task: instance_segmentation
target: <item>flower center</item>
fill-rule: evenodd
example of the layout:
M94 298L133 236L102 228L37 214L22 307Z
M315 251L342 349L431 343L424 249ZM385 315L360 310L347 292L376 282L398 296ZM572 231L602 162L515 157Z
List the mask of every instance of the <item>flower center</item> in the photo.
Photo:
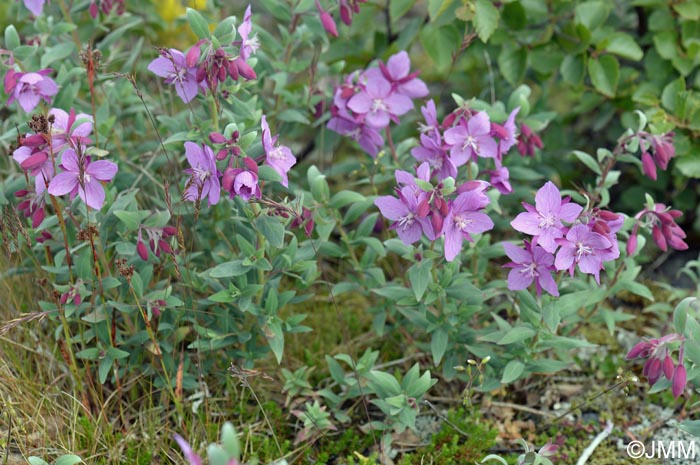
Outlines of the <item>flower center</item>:
M465 149L470 148L476 153L478 153L478 147L476 139L473 136L469 135L465 138L465 140L462 146L462 150L467 150Z
M539 276L539 274L536 269L537 267L536 263L532 263L525 265L520 269L520 273L527 275L531 277L535 277Z
M473 221L463 217L460 215L455 215L454 218L454 224L459 230L464 231L468 225L472 223Z
M382 99L377 98L372 100L371 110L369 111L374 112L383 111L387 111L387 107L385 104Z
M576 245L577 250L576 251L576 256L577 260L579 260L584 256L590 255L593 254L593 249L589 246L587 246L581 242L577 242Z
M268 157L275 160L285 160L286 158L284 153L281 147L275 147L269 152L268 153Z
M539 228L544 229L546 229L553 226L555 222L555 217L553 214L549 213L545 215L540 215L540 219Z
M201 182L204 182L211 174L208 170L204 169L198 164L194 169L193 167L193 173L196 178Z
M400 218L398 222L398 227L404 230L411 226L414 222L415 221L415 217L414 213L410 212L405 216Z

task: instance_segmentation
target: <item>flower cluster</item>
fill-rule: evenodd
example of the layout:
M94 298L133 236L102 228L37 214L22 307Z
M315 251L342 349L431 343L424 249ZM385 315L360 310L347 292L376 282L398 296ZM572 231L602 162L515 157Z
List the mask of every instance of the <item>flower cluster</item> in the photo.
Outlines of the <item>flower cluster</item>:
M171 226L166 226L161 228L151 227L140 225L138 231L137 252L141 259L145 261L148 260L149 253L148 249L152 251L156 257L160 257L161 251L172 255L173 251L166 239L175 235L177 230ZM143 240L143 232L145 232L148 240L148 248L145 244Z
M100 12L105 15L109 15L113 11L115 11L116 15L120 16L124 13L126 9L125 0L91 0L89 8L89 13L93 19L97 18Z
M391 121L398 123L398 117L413 109L413 99L427 96L429 92L424 82L418 78L418 72L410 73L410 60L406 52L402 51L390 57L386 63L380 61L378 67L373 67L360 72L353 73L345 78L344 84L336 89L331 110L332 117L327 125L329 129L356 140L367 153L375 157L384 144L384 140L379 131L388 127Z
M672 383L672 392L675 398L678 398L684 390L687 382L687 372L683 363L684 353L684 345L685 337L677 333L673 333L662 337L643 341L635 345L627 354L626 359L630 360L638 358L643 358L647 359L643 369L643 373L648 379L649 383L653 386L663 375ZM678 363L675 365L671 356L672 350L669 345L676 342L680 342L678 357Z
M426 122L420 125L420 144L411 150L413 157L420 162L428 162L433 172L440 180L450 177L455 178L459 167L471 162L475 162L480 158L494 159L495 169L484 172L490 176L490 183L503 194L512 192L508 170L502 163L503 157L518 141L517 128L515 120L520 108L514 109L503 124L492 122L488 114L483 111L477 112L469 108L461 107L445 117L440 125L437 116L436 107L433 101L429 101L421 110Z
M176 49L160 49L160 57L155 59L149 64L148 69L159 77L165 78L165 83L175 86L176 93L184 103L189 103L198 95L199 91L216 93L219 84L225 81L229 77L236 82L241 77L247 80L251 80L257 77L255 72L247 61L257 50L259 46L257 36L251 35L252 27L252 17L250 4L246 10L243 22L239 26L237 30L239 38L226 47L215 45L213 41L203 38L190 48L186 54Z
M453 178L447 178L433 187L430 183L430 168L428 163L423 163L417 168L418 179L406 171L397 170L395 176L399 186L396 190L398 198L391 196L381 196L375 200L375 204L380 210L382 215L393 222L391 228L396 230L402 241L407 244L418 241L424 233L429 240L435 240L444 236L445 240L444 250L445 258L449 261L454 260L461 250L464 240L473 241L472 234L480 234L493 228L494 222L482 211L489 203L489 199L485 194L488 183L481 181L471 181L455 187Z
M58 86L48 75L54 70L48 69L43 69L36 72L19 72L9 69L4 78L4 92L9 95L7 103L8 105L16 100L25 112L29 113L34 110L42 99L49 105L52 99L58 92Z
M104 160L95 160L89 155L87 145L93 141L89 138L93 126L92 117L85 114L76 114L72 108L69 113L57 108L49 110L49 117L36 116L31 119L28 126L36 132L19 137L19 147L13 151L13 158L28 175L34 177L34 181L36 196L20 203L20 208L24 210L26 216L32 216L33 224L43 218L43 208L45 201L41 198L47 189L50 195L58 196L69 194L72 200L77 194L90 208L100 210L104 203L105 193L101 181L108 182L112 180L118 169L115 163ZM58 166L63 170L56 175L56 164L60 157Z
M675 148L673 144L673 132L660 135L654 135L646 133L640 133L640 148L642 152L641 158L643 171L651 180L657 180L657 167L664 171L667 169L669 162L675 155Z
M339 9L341 21L349 27L352 23L352 15L360 12L360 4L368 2L365 0L339 0ZM336 23L332 16L328 11L324 9L319 0L315 0L315 4L318 12L321 23L325 31L333 37L337 37L338 33Z
M218 203L222 186L231 198L238 196L247 201L253 198L260 199L262 195L258 175L258 164L263 161L262 156L257 159L245 156L238 145L239 131L233 131L229 137L217 132L210 133L209 141L222 147L215 154L213 149L205 144L200 145L193 142L184 142L185 152L190 167L184 171L190 175L182 198L198 203L207 197L210 206ZM288 172L296 163L296 159L288 147L277 143L278 135L272 135L265 114L261 118L262 142L264 152L264 162L280 175L282 185L288 188ZM227 165L222 174L218 169L216 163L228 159Z
M621 215L597 208L584 212L581 206L571 202L569 197L562 199L559 189L550 181L537 191L535 205L523 204L527 212L521 213L511 222L511 226L518 231L533 236L532 242L526 245L525 250L504 244L505 251L512 261L507 266L513 268L509 274L508 281L509 290L523 289L536 281L538 295L543 288L552 295L558 295L558 291L550 274L552 262L555 270L568 270L572 277L576 266L583 273L593 275L598 283L600 282L600 271L604 269L603 263L619 258L619 249L616 234L622 226L623 219Z
M646 229L651 228L652 237L661 250L667 251L669 246L673 249L678 250L684 250L688 249L688 244L683 240L686 236L685 232L674 221L682 215L682 211L672 209L661 203L656 203L652 206L648 206L634 216L635 224L628 240L626 250L629 256L635 252L637 245L637 237L641 225Z

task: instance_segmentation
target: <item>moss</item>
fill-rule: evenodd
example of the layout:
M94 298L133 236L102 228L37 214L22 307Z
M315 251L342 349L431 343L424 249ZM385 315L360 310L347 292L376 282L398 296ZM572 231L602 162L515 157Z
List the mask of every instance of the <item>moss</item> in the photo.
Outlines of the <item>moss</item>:
M432 437L430 445L421 448L412 453L405 454L396 464L401 465L412 465L421 463L447 465L460 465L470 463L480 462L482 458L489 454L488 449L495 445L495 439L497 435L497 431L480 418L479 414L460 407L461 409L449 411L447 416L449 421L465 433L466 437L445 422L437 434Z

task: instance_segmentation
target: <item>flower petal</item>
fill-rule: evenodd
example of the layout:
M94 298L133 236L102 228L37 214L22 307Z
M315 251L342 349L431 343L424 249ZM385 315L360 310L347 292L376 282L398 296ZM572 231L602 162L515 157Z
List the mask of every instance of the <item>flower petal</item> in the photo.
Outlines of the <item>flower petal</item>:
M73 172L65 171L53 177L49 185L48 190L49 194L56 196L61 196L71 192L78 186L78 174Z

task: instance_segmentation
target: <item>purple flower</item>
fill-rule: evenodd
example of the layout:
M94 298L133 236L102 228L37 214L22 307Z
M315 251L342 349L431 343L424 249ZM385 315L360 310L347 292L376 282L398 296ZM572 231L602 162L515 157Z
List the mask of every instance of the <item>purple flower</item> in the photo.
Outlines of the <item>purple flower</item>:
M231 199L236 195L240 196L243 200L247 201L252 197L261 198L261 191L258 182L258 167L254 160L250 158L244 158L243 161L247 168L227 168L224 173L222 183L224 190L230 193Z
M221 188L219 178L220 174L217 169L213 150L207 145L199 145L189 141L184 143L186 153L186 157L191 167L184 171L192 176L186 186L183 198L194 202L199 202L208 196L208 202L209 206L217 204L219 200Z
M33 176L35 176L35 187L37 195L43 193L46 189L47 185L53 177L54 173L54 167L47 153L44 151L34 152L31 147L21 146L13 152L13 159L20 164L21 168L29 172Z
M652 386L660 379L663 374L672 384L672 392L675 398L679 397L684 390L687 382L687 374L686 369L683 363L685 337L682 334L672 333L660 338L656 338L642 341L637 344L630 350L626 356L627 361L637 358L644 358L649 359L645 362L643 373L648 379ZM679 349L678 364L674 364L668 344L680 341L681 345Z
M434 237L432 226L425 216L420 214L419 207L425 198L425 193L421 193L417 197L412 187L406 186L398 191L399 199L392 196L381 196L375 200L375 204L380 210L383 216L394 222L390 228L396 229L401 240L406 244L410 244L419 240L424 231L428 237Z
M148 66L148 70L160 77L165 78L165 84L174 84L178 95L184 103L188 103L196 97L200 85L197 78L197 67L188 67L186 63L186 58L184 54L178 50L174 49L165 50L161 49L161 56L153 60Z
M541 295L542 289L554 296L559 296L557 285L551 274L553 270L554 256L539 246L532 246L530 242L525 241L525 250L507 242L502 243L507 256L513 261L503 266L512 268L508 276L508 288L513 291L525 289L535 282L536 286L537 296Z
M250 55L255 53L259 47L259 43L256 35L251 37L250 34L252 30L252 18L251 7L249 4L245 12L244 19L238 28L238 32L241 37L240 48L240 56L243 60L247 60Z
M506 195L512 193L513 191L512 187L509 181L509 171L506 167L502 166L498 166L495 170L485 172L490 175L490 183L502 194Z
M536 207L527 204L523 204L528 211L519 214L511 223L512 227L518 231L531 235L536 236L538 244L550 253L554 253L557 247L555 240L563 237L562 226L562 220L569 222L574 222L583 209L580 205L562 201L560 191L550 180L543 187L539 189L535 197Z
M23 73L19 73L12 71L12 75L10 79L5 81L5 90L10 95L7 102L8 105L14 101L17 100L25 112L30 113L39 103L42 98L45 102L50 103L52 97L56 95L58 91L58 86L52 79L46 76L53 70L45 69L37 72Z
M568 231L565 238L556 240L562 246L556 255L555 266L557 270L569 270L570 274L573 275L575 265L578 265L581 272L594 275L597 283L600 284L599 272L603 267L603 255L612 247L612 243L604 236L598 233L590 231L588 225L577 224Z
M456 199L451 203L449 212L444 220L442 232L445 236L445 243L444 250L447 261L453 261L456 256L460 253L464 239L471 242L473 241L470 234L478 234L492 229L494 225L493 221L485 213L478 211L485 207L488 202L488 198L480 192L474 191L468 191L458 195Z
M435 104L433 100L430 100L426 102L425 106L421 107L421 112L425 119L427 124L419 123L419 131L422 133L426 133L430 135L435 132L439 132L439 128L440 126L437 117L437 113Z
M189 465L202 465L202 459L198 455L194 453L190 445L178 434L174 434L174 438L178 444L182 451Z
M72 107L69 114L61 109L53 108L49 112L49 116L54 116L54 122L51 127L51 141L54 152L57 152L67 144L74 148L91 143L92 141L89 137L93 128L93 120L91 115L82 113L76 114Z
M288 187L288 172L296 163L296 159L288 147L279 145L275 146L277 141L278 135L272 136L264 114L261 120L263 147L266 154L266 163L274 169L282 178L281 182L283 186Z
M31 11L34 16L41 16L42 12L46 0L23 0L25 7L30 11Z
M420 134L420 140L421 144L411 149L411 155L420 162L427 162L430 166L433 172L439 180L443 180L448 177L457 178L457 167L442 145L440 138L439 132L435 131L432 136L428 134Z
M384 78L380 72L369 72L364 73L362 78L365 82L364 89L350 98L347 104L348 108L356 113L364 115L365 121L370 126L381 129L388 126L391 118L395 119L399 116L405 114L413 108L413 103L411 99L405 95L399 93L393 92L391 83Z
M429 94L429 90L423 81L417 78L419 72L410 73L410 60L406 51L400 51L389 58L386 65L382 62L379 63L379 69L385 78L392 83L397 93L404 95L410 98L420 98L425 97Z
M492 134L500 139L498 146L498 154L500 158L508 152L512 146L514 146L517 142L517 128L515 122L515 118L521 108L517 106L510 114L505 122L502 126L495 123L491 123Z
M47 190L51 195L58 196L70 193L70 198L73 199L77 193L88 207L98 210L102 208L105 198L104 189L100 181L110 182L119 169L115 163L103 160L92 162L89 156L78 156L71 147L63 151L61 167L64 171L56 175L50 182Z
M380 133L375 129L363 123L359 123L355 121L348 115L347 117L343 116L343 112L336 111L334 116L329 121L327 127L335 132L349 137L358 142L362 149L375 159L380 149L384 144L384 140Z
M445 142L451 146L450 153L455 165L460 166L466 163L471 159L475 161L477 157L492 158L496 158L498 154L498 146L491 135L491 127L488 115L483 111L473 115L468 121L462 118L459 124L447 130L444 135Z

